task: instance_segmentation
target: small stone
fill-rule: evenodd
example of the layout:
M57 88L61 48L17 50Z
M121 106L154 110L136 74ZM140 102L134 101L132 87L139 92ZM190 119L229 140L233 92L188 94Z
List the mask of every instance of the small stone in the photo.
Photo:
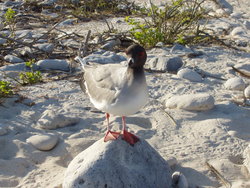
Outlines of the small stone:
M250 30L250 21L246 20L243 22L243 24L248 30Z
M25 61L20 58L13 55L6 55L4 58L5 61L12 63L20 63Z
M214 107L214 103L215 101L213 97L211 95L203 93L198 93L200 94L189 94L177 96L174 96L167 100L165 104L167 108L176 108L185 110L196 111L203 111L212 109Z
M234 36L241 36L245 34L245 32L243 28L241 27L237 27L235 28L231 31L231 35Z
M72 24L77 20L75 19L68 19L64 21L63 21L57 25L57 27L61 27L70 25L74 25Z
M37 149L43 151L47 151L51 150L55 147L58 142L58 136L50 134L43 134L41 135L37 135L31 136L31 137L27 139L27 142L31 144Z
M78 123L80 119L78 118L67 117L61 114L58 114L54 111L49 109L44 111L41 117L37 122L37 126L40 128L45 129L49 129L49 130L53 129L60 128L68 126L71 126Z
M245 160L244 159L244 164L248 170L250 174L250 143L247 148L244 150L243 155L243 156Z
M233 12L230 16L233 18L238 19L242 17L242 13L237 12Z
M26 70L26 66L25 63L20 63L16 64L7 65L0 67L0 70L3 71L22 71Z
M238 77L233 77L235 78L228 79L224 84L224 85L226 88L227 89L232 90L236 90L243 91L245 89L246 85L244 81L240 78Z
M54 49L54 44L48 43L44 43L42 44L35 44L34 46L39 48L39 49L44 51L45 52L51 53Z
M108 50L112 50L115 46L119 46L121 43L120 39L115 39L117 40L112 40L108 42L102 46L100 47L103 49Z
M250 84L249 86L245 88L244 92L244 96L249 99L250 99Z
M172 157L168 159L167 162L171 168L172 167L173 167L177 165L178 163L177 159L174 157Z
M179 57L171 57L171 58L163 56L159 56L161 57L154 57L152 58L146 63L145 68L147 68L151 70L161 71L166 72L177 72L177 71L181 66L182 68L183 63L182 59Z
M127 59L127 58L121 55L119 55L113 52L109 51L102 50L98 50L98 51L83 58L81 59L85 62L91 62L103 64L112 63L119 63L123 61L126 61Z
M188 68L184 68L180 70L179 70L177 74L179 78L187 79L188 80L194 82L201 82L202 80L202 79L201 75L194 71Z
M239 70L243 73L249 76L250 76L250 63L248 62L244 63L240 63L235 65L234 68L238 69Z
M178 44L176 44L171 48L170 53L175 54L181 54L192 53L193 51L189 48L186 47L182 45L177 43Z
M40 60L36 63L38 67L39 70L57 70L68 71L70 70L69 65L69 64L66 60L54 59L43 59L45 60Z
M8 132L8 131L7 127L3 127L0 123L0 136L6 135Z
M29 30L19 30L15 32L15 34L16 38L21 39L25 39L23 38L27 39L31 39L32 37L32 32Z
M101 139L76 156L70 163L65 173L63 184L63 188L69 188L86 187L90 188L99 187L120 187L121 184L124 187L153 188L160 187L170 188L172 185L171 170L167 163L154 148L151 147L145 140L141 139L133 147L119 137L115 142L105 142Z

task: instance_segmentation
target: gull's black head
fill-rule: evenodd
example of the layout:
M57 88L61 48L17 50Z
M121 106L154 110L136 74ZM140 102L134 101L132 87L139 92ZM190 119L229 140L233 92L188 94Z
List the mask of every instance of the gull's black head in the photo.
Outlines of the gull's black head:
M126 50L126 55L130 58L128 64L129 62L129 67L132 68L143 68L144 65L146 61L147 57L147 55L145 49L141 46L137 44L136 44L129 46Z

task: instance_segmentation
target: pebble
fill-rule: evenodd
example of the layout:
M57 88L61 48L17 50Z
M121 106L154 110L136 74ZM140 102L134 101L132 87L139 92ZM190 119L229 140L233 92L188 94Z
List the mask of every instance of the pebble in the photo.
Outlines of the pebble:
M189 48L186 47L182 45L177 43L178 44L176 44L171 48L170 53L175 54L179 54L183 55L188 53L192 53L193 51Z
M92 187L119 187L119 185L125 185L121 187L136 187L140 188L145 187L145 188L162 187L172 187L171 171L169 166L156 150L151 147L145 140L141 139L133 147L119 137L116 141L103 142L103 139L101 139L75 157L70 163L65 173L63 184L63 188Z
M246 28L246 29L250 30L250 21L246 20L243 22L243 24Z
M202 76L195 71L191 69L187 68L182 68L184 69L179 70L177 74L178 77L181 78L186 79L193 82L201 82L202 80Z
M27 68L26 67L25 63L20 63L16 64L7 65L0 67L0 70L3 71L23 71Z
M36 149L43 151L47 151L51 150L55 147L58 142L58 136L50 134L42 134L40 135L36 135L32 136L27 139L27 143L29 143L33 145Z
M37 122L37 126L40 128L45 129L49 129L49 130L53 129L60 128L68 126L71 126L78 123L80 119L78 118L67 117L61 114L59 114L52 110L49 109L44 111L41 117Z
M4 55L4 60L11 63L19 63L24 62L24 60L20 58L13 55L6 55L5 57Z
M212 109L214 106L214 102L215 102L214 98L210 95L205 93L200 93L196 94L189 94L177 96L174 96L167 100L165 104L167 108L176 108L185 110L196 111L204 111Z
M54 44L48 43L44 43L40 44L35 44L34 46L39 48L41 50L45 52L50 53L54 50Z
M179 188L188 188L188 182L185 176L180 172L177 171L173 173L172 176L172 180L174 185Z
M119 46L121 43L120 39L115 39L117 40L112 40L107 42L107 43L102 46L101 45L101 49L108 50L112 50L115 46Z
M72 24L77 20L75 19L68 19L64 21L63 21L57 25L57 27L61 27L70 25L74 25Z
M40 60L36 63L38 67L39 70L55 70L70 71L70 67L68 62L66 60L56 59L43 59L45 60Z
M228 79L224 84L225 88L231 90L236 90L243 91L245 89L246 85L244 81L240 78L238 77L233 77L235 78Z
M98 51L83 58L81 59L85 62L93 62L102 64L113 63L119 63L123 61L126 61L127 59L127 58L121 55L119 55L113 52L109 51L102 50L98 50Z
M244 159L244 164L248 170L249 174L250 172L250 143L246 149L245 149L243 153L243 157L245 160Z
M15 32L16 39L17 37L19 40L24 38L27 39L31 39L32 37L32 32L29 30L19 30Z
M243 73L249 76L250 76L250 63L248 62L242 63L244 62L240 63L239 63L234 66L235 68L239 70Z
M0 136L6 135L8 132L8 131L7 127L5 127L0 124Z
M241 27L236 27L231 31L231 35L234 36L241 36L245 34L245 30Z
M155 57L151 58L148 62L146 62L145 68L147 68L151 70L167 72L172 72L176 73L178 69L182 67L183 63L183 62L181 58L177 56L178 57L171 57L171 58L163 56L159 56L161 57Z
M244 91L244 96L249 99L250 99L250 85L246 87Z

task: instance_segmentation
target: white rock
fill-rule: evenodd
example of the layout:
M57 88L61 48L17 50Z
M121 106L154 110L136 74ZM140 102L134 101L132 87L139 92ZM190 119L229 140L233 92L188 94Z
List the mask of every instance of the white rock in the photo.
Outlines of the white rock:
M116 54L116 53L109 51L102 50L98 50L98 51L83 58L81 59L85 62L91 62L103 64L110 63L119 63L123 61L125 61L128 59L124 57L124 56Z
M250 63L248 62L244 63L240 63L235 65L234 67L237 69L238 69L243 73L249 76L250 76Z
M64 21L63 21L57 25L57 27L61 27L70 25L74 25L72 24L77 20L75 19L68 19Z
M4 58L5 61L12 63L20 63L25 61L20 58L13 55L6 55Z
M20 63L16 64L7 65L0 67L0 70L3 71L23 71L27 68L26 67L25 63Z
M245 30L241 27L237 27L235 28L231 31L231 35L234 36L241 36L245 34Z
M111 50L116 46L120 45L121 43L120 39L115 39L117 40L112 40L108 42L102 46L100 47L103 49L107 50Z
M46 129L54 129L68 126L73 125L79 122L80 119L78 118L67 117L61 114L58 114L54 111L49 109L44 111L40 119L38 120L37 124L39 128Z
M56 59L43 59L45 60L40 60L36 63L40 70L58 70L67 71L71 70L69 68L69 64L66 60Z
M189 94L178 96L174 96L167 100L165 104L167 108L175 108L194 111L203 111L212 109L214 106L214 99L211 95L203 93L198 93L200 94Z
M249 86L245 88L244 92L244 96L249 99L250 99L250 84Z
M244 90L246 85L242 79L238 77L234 77L234 78L229 79L225 82L224 86L225 84L226 89L235 90L243 91Z
M0 124L0 136L6 135L8 132L8 131L7 127L5 127Z
M38 49L45 51L43 52L48 52L49 53L53 51L54 49L54 44L48 43L44 43L42 44L36 44L33 46L40 48Z
M114 141L105 142L101 139L75 157L68 166L64 177L63 188L87 188L120 187L127 188L131 187L146 188L152 188L160 187L171 188L172 181L170 169L166 161L160 156L158 152L151 147L146 141L142 140L136 143L133 147L126 142L119 138L118 140Z
M247 148L244 150L243 155L243 156L245 160L244 159L244 164L247 168L250 174L250 143Z
M178 69L182 67L183 63L182 59L179 57L171 57L171 58L163 56L159 56L161 57L155 57L151 58L148 62L146 62L145 68L147 68L151 70L172 72L177 72Z
M50 134L40 134L42 135L37 135L31 136L31 137L27 139L27 142L31 144L36 148L39 150L44 151L48 151L54 148L58 142L58 136Z
M173 183L176 187L181 188L188 188L188 182L185 176L180 172L177 171L173 173L172 176Z
M178 77L189 80L194 82L198 82L202 81L202 79L201 75L194 71L188 68L184 68L180 70L179 70L177 74L178 76Z

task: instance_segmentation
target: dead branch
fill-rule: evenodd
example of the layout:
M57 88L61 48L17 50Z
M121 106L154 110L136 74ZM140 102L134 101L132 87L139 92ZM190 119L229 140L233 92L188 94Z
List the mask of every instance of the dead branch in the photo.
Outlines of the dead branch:
M218 179L223 183L226 188L231 188L231 186L230 182L223 177L218 171L219 170L214 169L216 168L214 167L209 163L206 161L205 163L211 172L213 172Z

